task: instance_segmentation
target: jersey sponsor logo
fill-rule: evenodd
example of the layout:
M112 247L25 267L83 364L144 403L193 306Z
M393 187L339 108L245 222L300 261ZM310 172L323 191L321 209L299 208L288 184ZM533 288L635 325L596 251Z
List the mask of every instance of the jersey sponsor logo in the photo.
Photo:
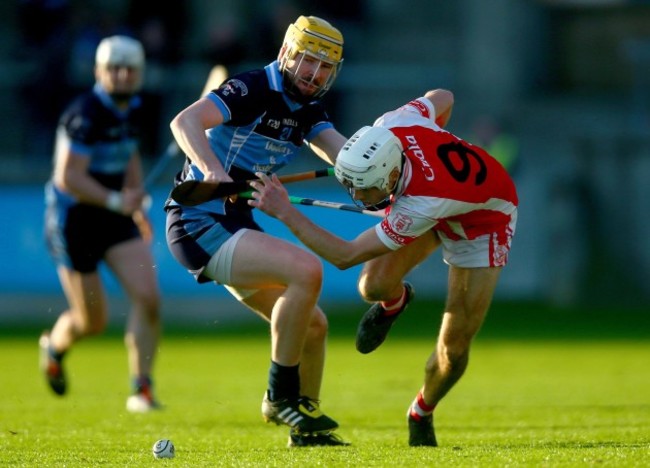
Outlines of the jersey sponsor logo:
M227 96L231 94L235 95L238 94L245 97L248 93L248 89L245 83L238 79L229 79L223 86L221 91L224 96Z
M427 181L433 181L435 177L433 169L425 158L423 150L420 147L415 136L411 135L406 135L405 137L409 145L407 149L420 160L422 164L421 168Z
M427 118L431 117L430 116L429 114L429 110L425 104L418 100L413 100L408 103L407 106L411 106L415 108L421 115Z
M275 165L273 164L266 164L268 165L260 164L255 164L253 167L253 171L251 172L261 172L268 173L272 171L275 167Z
M296 120L289 118L283 118L282 123L284 125L294 127L298 127L298 123Z
M276 153L287 154L291 153L290 149L283 145L275 143L272 141L268 141L265 145L265 150Z

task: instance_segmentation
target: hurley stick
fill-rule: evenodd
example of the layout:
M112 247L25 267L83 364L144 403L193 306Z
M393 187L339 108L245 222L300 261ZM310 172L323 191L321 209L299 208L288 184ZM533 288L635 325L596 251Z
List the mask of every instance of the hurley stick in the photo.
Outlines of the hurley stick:
M353 204L345 204L336 202L317 200L294 196L289 196L289 199L292 204L296 204L321 207L353 212L381 218L385 217L385 212L382 210L372 211L374 210L365 209Z
M171 198L181 205L189 206L193 206L213 200L240 193L246 191L250 188L250 182L257 179L229 182L216 183L191 180L183 182L174 188L171 193ZM334 168L326 168L317 170L278 176L281 183L289 183L334 175Z
M356 205L327 201L288 195L289 201L293 204L312 206L335 209L339 210L352 212L381 218L385 217L385 210L379 210L376 211L362 208ZM252 191L246 191L248 192L239 193L238 196L243 198L252 199Z

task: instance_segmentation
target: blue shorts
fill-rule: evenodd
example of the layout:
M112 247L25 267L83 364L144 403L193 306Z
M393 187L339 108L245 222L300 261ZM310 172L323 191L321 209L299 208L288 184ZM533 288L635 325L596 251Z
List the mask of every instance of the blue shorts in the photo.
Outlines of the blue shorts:
M213 281L202 274L207 264L220 247L238 231L245 228L260 231L264 231L253 219L252 210L234 210L225 216L197 209L178 206L169 206L167 210L166 227L166 236L168 247L174 258L190 272L199 283L203 283Z

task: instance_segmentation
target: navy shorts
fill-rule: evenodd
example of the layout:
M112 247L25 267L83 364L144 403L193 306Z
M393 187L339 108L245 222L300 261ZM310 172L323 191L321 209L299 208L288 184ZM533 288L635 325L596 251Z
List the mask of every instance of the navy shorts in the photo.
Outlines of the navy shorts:
M49 205L46 211L45 233L47 247L55 262L82 273L90 273L97 270L99 262L103 260L107 250L113 246L132 239L140 237L140 233L132 218L102 208L84 204L76 204L67 209L59 209L57 205Z
M263 231L253 218L251 210L233 210L226 216L191 208L183 208L179 206L169 206L167 210L166 229L166 235L168 247L174 258L194 276L197 282L202 283L213 281L209 278L201 274L210 260L220 247L238 231L245 228L259 231Z

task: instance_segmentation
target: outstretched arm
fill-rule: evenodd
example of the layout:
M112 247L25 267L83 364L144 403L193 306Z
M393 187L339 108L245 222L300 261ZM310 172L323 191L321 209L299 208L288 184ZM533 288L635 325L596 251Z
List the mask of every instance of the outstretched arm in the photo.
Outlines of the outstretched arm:
M277 219L287 226L297 238L318 255L342 270L346 269L381 255L391 250L381 242L376 233L374 227L363 232L353 241L346 241L315 224L291 204L285 189L275 174L270 178L262 173L255 173L260 180L252 182L250 186L254 189L253 198L248 203L252 206Z

